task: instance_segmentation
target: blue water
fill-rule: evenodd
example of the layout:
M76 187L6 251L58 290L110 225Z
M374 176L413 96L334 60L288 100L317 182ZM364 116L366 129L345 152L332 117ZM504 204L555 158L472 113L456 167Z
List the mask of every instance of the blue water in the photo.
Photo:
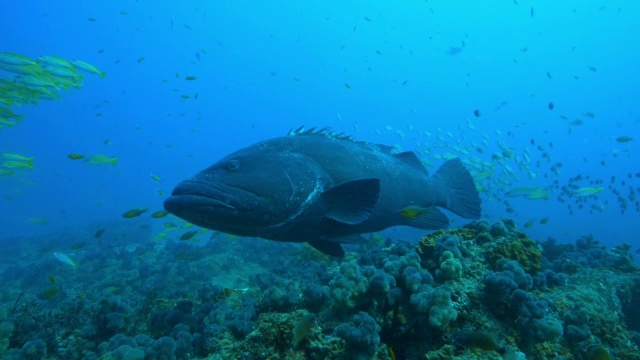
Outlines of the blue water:
M266 351L321 359L321 346L350 339L349 330L369 336L383 358L393 346L399 359L452 345L458 355L471 353L455 340L459 332L483 327L497 334L500 346L530 354L552 350L586 358L593 344L602 344L619 358L636 358L640 317L632 303L637 302L637 269L626 262L629 255L639 264L640 204L640 47L640 3L636 1L235 1L24 1L0 1L0 53L20 54L36 60L43 54L85 61L107 73L104 79L86 72L80 89L59 90L62 99L9 106L24 119L12 127L0 126L0 352L0 358L20 358L45 342L49 356L92 359L111 354L119 345L117 336L150 335L156 343L193 343L206 338L206 346L177 358L238 355L263 324L280 324L285 330L264 337ZM567 245L589 234L608 249L627 242L632 249L604 250L586 240L574 247L545 245L541 273L526 267L540 262L535 244L524 253L508 254L520 261L497 265L508 240L522 246L523 237L505 229L508 237L458 242L447 248L456 254L458 278L441 275L445 247L416 259L414 246L427 231L402 227L388 229L371 244L350 246L346 259L321 258L307 246L199 232L192 241L179 241L188 228L170 229L166 223L189 226L176 217L152 218L176 184L236 150L303 126L330 129L364 141L392 146L399 151L415 151L432 174L447 158L460 157L474 176L482 201L482 219L504 227L499 218L514 219L518 230L541 243L550 238ZM433 307L413 303L421 293L430 306L434 289L445 295L444 310L456 308L461 316L431 325ZM290 349L289 332L310 312L318 320L304 329L299 349ZM517 293L543 313L537 318L523 317L512 298ZM33 169L7 169L7 152L33 158ZM548 199L533 200L508 196L510 190L536 186ZM193 325L187 340L165 321L178 309L184 317L174 323ZM0 110L5 111L6 83L16 75L0 69ZM414 267L421 287L411 290L401 266ZM117 165L90 165L86 160L96 154L117 158ZM578 198L569 194L580 187L603 188L594 196ZM515 274L525 275L520 265L535 277L535 286L514 283ZM123 218L122 213L139 206L149 210L134 218ZM565 329L586 327L587 337L580 338ZM455 228L470 222L447 212ZM511 270L511 288L490 287L503 282ZM540 340L535 325L553 330ZM382 294L366 288L377 277ZM442 248L448 234L433 241ZM69 154L82 154L85 159L71 160ZM397 312L390 321L389 301ZM344 299L360 302L349 309ZM578 316L582 305L590 315Z
M313 2L276 3L239 1L213 2L186 1L160 5L147 1L117 1L100 3L24 1L0 4L1 50L36 58L42 54L86 61L107 72L105 79L87 75L82 88L63 92L61 101L48 101L13 108L25 116L22 124L0 130L0 150L35 157L35 169L18 171L11 177L0 177L0 226L3 238L46 234L62 228L84 228L102 222L127 223L119 214L137 205L160 210L163 199L158 190L168 193L180 181L234 150L279 135L301 125L325 127L352 135L360 140L399 146L404 150L414 150L437 166L442 162L431 157L453 150L432 147L435 143L466 146L471 154L457 156L490 161L499 139L519 154L529 149L534 180L511 163L520 180L494 189L499 198L482 193L485 219L509 216L522 226L531 219L537 220L527 231L533 238L572 242L581 235L592 234L609 247L625 241L636 245L640 226L637 200L629 200L630 189L639 194L640 115L636 107L640 89L640 51L636 46L640 5L632 1L543 3L498 1L480 6L475 1L437 2L409 2L397 7L384 2L317 3ZM507 199L516 212L509 214L499 195L513 187L564 185L577 174L603 180L604 192L588 200L583 209L556 200L561 191L553 189L548 200ZM91 166L66 158L69 153L117 155L118 166ZM483 155L473 150L485 135L489 145ZM616 188L628 204L625 213L613 192ZM542 145L553 161L543 160L536 145ZM46 218L49 224L29 223L32 217ZM557 162L562 164L558 177L549 169ZM635 139L622 144L614 139L624 135ZM161 183L152 180L150 173L162 177ZM185 76L197 76L195 81L184 80ZM568 124L581 118L583 125ZM582 180L579 186L596 186ZM548 215L548 224L537 222ZM597 203L601 210L589 211Z

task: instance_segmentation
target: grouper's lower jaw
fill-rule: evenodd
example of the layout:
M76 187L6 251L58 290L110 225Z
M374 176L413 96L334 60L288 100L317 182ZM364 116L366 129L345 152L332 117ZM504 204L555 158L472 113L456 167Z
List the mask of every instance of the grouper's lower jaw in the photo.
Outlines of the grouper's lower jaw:
M250 210L259 204L260 200L257 195L248 191L235 187L219 183L212 184L193 180L188 180L180 183L173 189L171 198L176 198L170 202L176 201L181 207L196 207L201 210L208 208L214 211Z

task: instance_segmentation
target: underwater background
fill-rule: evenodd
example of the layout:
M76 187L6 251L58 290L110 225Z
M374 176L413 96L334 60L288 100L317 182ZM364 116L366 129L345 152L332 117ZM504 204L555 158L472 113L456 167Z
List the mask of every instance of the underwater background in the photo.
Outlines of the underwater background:
M322 2L194 1L158 2L142 1L33 1L0 3L0 178L0 278L0 354L8 359L336 358L475 358L638 359L640 282L637 265L640 245L640 114L637 109L640 92L639 3L632 1L406 1L401 3L362 1ZM369 246L350 246L346 260L329 259L304 245L243 238L200 229L159 210L175 185L235 150L281 135L301 126L332 129L360 140L416 152L431 173L447 159L460 157L472 174L483 202L483 220L472 222L453 216L451 230L429 234L423 230L395 228L373 235Z

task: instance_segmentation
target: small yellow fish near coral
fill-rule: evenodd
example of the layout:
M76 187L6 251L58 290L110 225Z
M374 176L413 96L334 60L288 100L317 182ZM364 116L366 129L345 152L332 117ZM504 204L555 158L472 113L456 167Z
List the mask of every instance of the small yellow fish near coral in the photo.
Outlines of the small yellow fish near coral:
M603 188L599 187L598 188L592 187L583 187L573 191L570 196L577 197L587 197L596 195L603 192Z
M78 267L78 265L67 255L63 253L55 252L54 251L53 255L56 259L65 264L72 266L74 269Z
M112 164L110 165L116 166L117 164L117 157L111 157L104 155L97 154L92 156L87 159L86 158L86 163L92 165L107 165Z
M434 212L436 208L432 207L427 207L427 208L416 206L408 206L400 210L400 215L404 218L408 219L412 219L424 214L430 214Z
M138 207L136 208L135 208L128 210L121 215L124 218L133 218L139 216L144 213L147 212L147 208L142 207Z
M159 177L159 176L152 173L151 172L150 176L152 179L153 180L157 182L162 182L162 178Z

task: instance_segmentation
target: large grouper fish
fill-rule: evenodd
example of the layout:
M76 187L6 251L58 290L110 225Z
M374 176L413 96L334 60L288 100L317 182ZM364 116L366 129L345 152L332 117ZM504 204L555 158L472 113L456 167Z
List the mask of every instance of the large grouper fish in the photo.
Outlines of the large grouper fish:
M256 237L287 242L306 242L323 253L339 257L345 256L341 244L367 241L361 234L379 231L393 226L404 225L426 229L446 228L450 221L437 207L447 209L464 218L477 219L481 214L481 201L470 173L457 158L447 161L430 178L426 169L414 152L393 152L391 147L356 141L350 137L325 130L312 130L297 129L286 136L266 140L236 151L192 177L179 183L164 203L165 210L187 221L202 227L240 236ZM407 214L402 209L421 209Z

